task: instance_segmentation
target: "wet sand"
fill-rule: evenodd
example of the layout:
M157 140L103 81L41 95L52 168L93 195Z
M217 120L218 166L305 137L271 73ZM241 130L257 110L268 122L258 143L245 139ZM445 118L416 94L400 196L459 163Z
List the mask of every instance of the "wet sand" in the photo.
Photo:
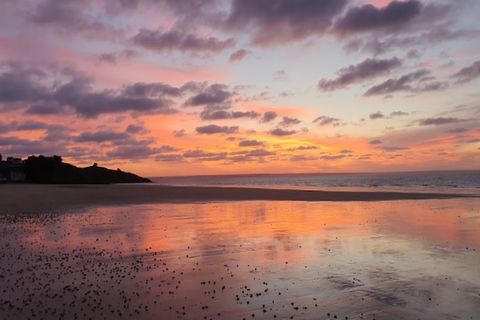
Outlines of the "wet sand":
M423 319L427 320L478 319L480 309L480 199L415 200L367 202L318 202L260 201L94 206L66 212L40 210L33 214L0 214L0 319L292 319Z
M114 185L64 185L0 184L0 205L4 213L29 213L41 211L62 210L70 208L78 208L97 205L117 205L155 203L178 202L238 201L260 200L277 201L371 201L443 199L474 197L470 195L438 193L400 192L388 192L332 191L300 190L289 190L231 187L198 187L124 184Z

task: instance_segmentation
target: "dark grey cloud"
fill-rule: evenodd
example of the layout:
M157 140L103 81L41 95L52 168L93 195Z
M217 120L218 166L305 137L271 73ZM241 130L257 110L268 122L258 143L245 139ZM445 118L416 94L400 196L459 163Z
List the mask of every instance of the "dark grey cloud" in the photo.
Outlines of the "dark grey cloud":
M229 157L228 160L235 163L248 162L254 161L259 159L256 159L242 155L234 155Z
M254 140L242 140L244 141L240 141L239 144L240 147L246 147L259 146L263 146L264 144L265 143L260 141Z
M261 122L266 123L270 122L276 119L278 115L277 114L276 112L269 111L264 113L262 119L261 117Z
M241 151L237 151L233 152L229 155L228 160L235 162L251 162L249 161L265 162L265 157L275 156L276 154L275 152L269 151L265 149L254 149L256 150Z
M196 149L198 150L194 150L186 151L183 155L184 158L192 158L196 160L205 161L214 161L223 160L227 158L227 153L225 152L215 153L217 152L207 152L202 150Z
M152 139L136 139L133 135L143 130L143 127L128 126L131 130L124 131L100 130L92 132L84 132L76 136L72 137L72 141L79 143L84 143L103 144L114 148L111 148L106 152L104 156L109 158L124 159L145 159L155 155L174 152L179 150L176 148L171 146L165 145L158 147L154 146L155 141ZM96 155L96 157L100 157L102 155Z
M177 151L179 150L173 146L165 145L158 147L154 146L155 140L150 138L148 139L137 139L132 135L122 136L122 132L109 132L99 131L87 136L83 135L84 140L92 140L92 142L110 142L114 149L109 150L105 155L109 158L122 159L144 159L159 155L160 154L169 153Z
M217 22L220 23L220 19L224 15L223 11L223 0L137 0L103 0L101 1L93 0L100 5L98 9L103 8L107 15L111 16L132 14L136 11L145 12L153 12L170 13L175 18L174 22L175 26L185 30L198 28L202 26L215 26Z
M344 158L348 156L344 154L339 154L337 155L324 155L320 156L320 159L324 160L329 161L339 160Z
M108 142L114 142L122 140L128 139L129 135L123 132L107 131L97 131L95 132L85 132L74 138L75 142L93 142L97 143Z
M168 84L162 83L135 83L127 86L122 90L125 95L136 97L146 97L144 96L152 97L160 97L165 96L178 97L182 95L186 90L182 88L175 87Z
M131 11L137 9L138 6L140 2L140 0L104 0L103 3L107 12L111 15L116 15L124 12ZM149 1L147 0L143 2L147 3Z
M460 39L465 39L478 38L480 34L479 30L470 30L466 29L456 30L449 30L439 18L439 21L432 21L431 25L439 25L439 27L432 30L427 28L426 30L420 33L405 35L393 34L382 37L374 36L369 36L362 39L358 38L349 41L345 46L346 52L352 52L359 51L371 53L375 55L383 54L393 49L402 49L414 47L430 47L437 44ZM419 30L411 30L415 32Z
M19 138L15 136L9 136L5 135L0 137L0 145L2 152L2 154L6 154L10 156L14 156L23 157L26 155L41 154L66 154L67 150L63 142L58 142L52 143L51 141L35 140L31 140L27 139Z
M176 137L182 137L186 135L186 130L184 129L178 129L180 130L175 130L173 131L173 135Z
M170 107L171 103L166 97L154 96L147 96L133 95L126 91L112 91L110 90L96 91L91 90L90 83L80 79L75 79L61 86L54 92L52 98L60 105L70 106L77 113L86 117L95 117L101 114L112 113L126 112L130 111L143 113L147 112L170 113L175 111Z
M357 158L359 160L369 160L371 159L371 155L362 155Z
M277 128L272 130L271 129L270 133L275 136L286 136L293 135L297 133L297 131L293 130L287 130L279 128Z
M115 53L103 53L96 56L98 60L98 61L112 64L116 64L120 61L118 60L126 59L130 59L138 55L137 51L132 50L128 49Z
M382 19L368 18L368 14L363 16L368 19L363 19L365 23L342 31L335 30L342 35L354 35L356 36L345 45L346 52L361 51L372 53L376 55L385 53L390 50L397 49L404 50L415 47L426 49L438 44L459 39L470 39L480 37L480 31L473 28L458 28L459 15L460 9L465 9L467 1L457 1L453 2L441 1L425 1L424 4L420 4L420 11L415 15L415 11L410 11L410 20L406 9L403 22L393 19L383 20L384 24L377 22L382 22ZM380 17L381 8L373 8L370 4L362 7L353 8L351 12L356 11L361 12L360 8L370 9L364 12L366 13L370 11L373 16ZM413 9L415 6L414 1L403 1L403 3L396 1L397 8L403 7ZM383 8L385 13L388 6Z
M274 1L268 0L247 1L243 0L233 0L230 14L226 22L227 28L244 32L245 29L250 29L252 33L251 41L255 44L260 45L268 45L300 40L313 35L320 35L326 32L331 25L333 18L346 6L347 0L278 0Z
M156 155L154 159L159 162L183 162L184 160L183 155L179 154L158 154L160 155Z
M48 140L52 138L53 135L57 135L61 133L64 138L66 137L66 133L69 131L68 127L61 125L55 124L51 124L43 122L30 120L26 120L21 122L17 121L9 122L8 123L4 122L0 122L0 133L8 133L20 131L34 131L41 130L46 131L47 135L43 140Z
M48 104L34 104L27 108L25 112L29 114L36 115L52 115L60 113L64 110L63 106L60 106L54 102L52 102Z
M399 151L407 150L410 149L406 147L392 146L383 146L379 148L381 149L388 152L392 152Z
M244 154L245 156L250 157L262 157L275 155L276 153L263 149L257 149L255 150L249 151Z
M369 144L374 145L382 144L382 141L377 139L369 141Z
M70 1L52 0L49 0L38 3L34 10L33 14L31 18L39 23L47 23L60 20L66 23L70 18L72 25L76 17L75 15L75 11L86 5L86 1Z
M102 54L98 55L98 60L102 62L106 62L108 63L115 64L117 62L117 58L115 54L109 53L104 53L106 54Z
M295 155L291 157L288 159L291 161L297 162L310 161L318 160L318 157L313 156L309 155Z
M369 58L358 64L341 69L337 73L337 78L330 80L323 79L319 81L318 85L321 90L327 91L331 91L343 88L351 84L357 83L364 80L373 78L380 75L389 73L393 69L399 67L402 63L400 59L395 57L390 59L375 59Z
M26 111L33 114L59 114L64 114L66 108L85 117L92 117L108 113L135 112L146 112L169 113L174 112L169 99L172 93L166 91L164 84L138 84L133 86L146 86L150 88L142 93L136 92L129 86L119 89L94 90L92 80L72 70L65 70L55 71L44 69L23 67L17 64L7 64L0 67L0 103L15 103L20 102L32 105ZM46 85L52 82L53 77L55 85Z
M220 22L221 11L220 0L104 0L100 1L94 0L46 0L42 1L36 1L37 5L25 4L25 11L32 12L28 18L29 21L39 25L48 25L65 32L79 31L83 32L87 31L92 35L105 30L111 32L115 24L106 22L110 18L118 16L122 18L126 15L136 14L136 11L151 12L169 12L173 14L175 18L175 26L183 30L192 29L201 25L214 25Z
M195 81L191 81L182 85L180 88L182 91L187 92L199 93L209 87L208 81L207 83L206 81L200 82Z
M4 123L0 122L0 133L15 131L22 131L22 129L18 128L19 124L20 123L15 122L9 123ZM34 126L33 127L37 128L38 126L36 122L34 122Z
M221 84L213 84L206 87L197 94L188 99L185 103L186 106L206 106L219 105L226 104L230 98L235 94L228 90L228 86Z
M40 2L38 1L34 7L27 7L26 11L31 13L26 17L29 22L39 26L43 26L50 27L53 31L60 32L70 37L80 34L85 34L91 37L98 37L105 36L108 38L120 36L122 32L111 24L105 23L106 19L103 19L105 14L103 6L98 6L95 1L87 0L48 0Z
M464 133L469 131L469 129L467 128L454 128L456 129L451 129L447 131L450 133Z
M419 124L423 126L433 126L446 125L464 122L467 120L451 117L439 117L435 118L427 118L419 120Z
M176 0L154 0L157 2L162 2L168 5L175 13L180 14L188 14L193 13L193 14L197 13L201 10L206 7L213 7L219 3L219 0L184 0L180 1ZM130 1L141 1L139 0L130 0ZM129 0L124 0L125 1L129 1Z
M198 127L196 129L197 133L202 134L229 134L238 132L238 126L221 126L210 124L210 125Z
M57 124L51 124L39 121L27 120L21 122L15 121L7 123L5 122L0 122L0 147L1 153L17 156L22 156L34 154L58 154L67 155L67 152L70 150L68 145L72 138L69 127ZM30 139L18 138L17 131L39 131L43 131L41 136L34 139ZM8 135L12 133L12 137Z
M63 28L73 29L78 28L90 28L98 25L93 21L88 21L84 15L84 10L87 5L88 7L88 1L84 1L80 0L76 1L68 0L48 0L39 3L34 9L33 13L30 18L32 22L39 24L49 24L62 27Z
M33 101L46 98L49 95L48 88L41 83L41 82L46 76L45 72L39 68L26 67L20 64L14 63L9 63L0 66L0 102L8 102Z
M245 49L239 49L231 54L229 58L229 61L232 62L237 62L242 60L252 54L253 53L249 50Z
M421 57L421 53L417 50L416 49L412 49L410 50L409 50L406 56L409 59L419 59Z
M132 42L147 49L159 52L164 52L177 51L195 53L217 53L233 46L236 42L231 38L223 40L213 37L200 37L194 34L189 34L173 30L167 31L142 29L132 38Z
M203 120L218 120L229 119L248 118L253 119L257 118L261 115L260 114L254 111L244 111L246 112L240 111L218 110L212 110L207 108L207 109L201 112L199 117Z
M302 121L296 118L288 117L283 117L281 122L278 124L283 127L288 127L300 124Z
M132 134L143 133L148 131L144 128L144 127L140 125L131 124L127 126L126 131L127 133Z
M380 119L385 118L385 116L382 112L378 111L378 112L373 113L369 115L369 118L372 120Z
M161 5L160 10L169 10L175 15L176 21L176 25L184 29L193 29L198 28L199 25L209 25L217 28L224 16L224 0L141 0L143 1L135 0L125 0L128 2L134 1L143 4L147 2L155 5L159 4Z
M31 104L26 113L43 115L54 114L65 114L67 109L85 117L95 117L101 114L126 112L159 113L169 113L174 112L170 98L179 96L179 89L160 83L147 84L139 83L119 89L94 90L92 80L72 70L55 70L25 67L19 64L5 64L0 67L0 103L14 103Z
M406 24L421 13L423 6L419 0L408 0L406 1L392 1L387 6L380 8L374 6L370 4L363 5L359 7L353 7L348 10L342 18L341 18L335 23L334 30L341 34L347 34L363 32L367 32L372 30L387 29L394 29L402 26Z
M112 150L106 153L106 156L110 158L121 159L143 159L148 158L158 153L160 151L156 148L151 146L151 141L131 141L131 143L124 145L117 146Z
M18 138L13 136L0 136L0 146L6 146L20 143L25 141L29 141L30 140Z
M436 81L434 77L430 76L430 70L423 69L404 75L398 78L389 79L378 85L372 87L365 92L364 96L385 95L403 91L415 93L420 92L443 90L448 87L448 83Z
M315 119L314 120L313 122L318 124L320 126L325 126L329 125L338 126L341 124L341 120L337 118L326 116L320 116Z
M45 134L39 138L33 139L28 139L16 138L3 135L0 138L0 144L2 152L18 156L23 156L33 154L60 154L64 156L71 156L77 159L101 159L107 157L112 157L120 159L131 159L146 158L152 155L160 153L176 151L176 148L169 146L154 147L152 139L137 140L130 133L117 131L100 130L92 132L84 132L78 135L72 135L68 127L56 124L50 124L37 121L27 121L22 122L0 123L0 133L35 130L43 130ZM91 143L97 146L96 149L79 147L77 143ZM111 148L105 153L98 149L98 144L104 144Z
M474 62L470 65L460 70L452 76L459 83L465 83L470 82L480 77L480 60Z
M169 152L178 151L179 149L175 147L167 145L162 145L164 146L156 147L155 149L157 153L162 153Z

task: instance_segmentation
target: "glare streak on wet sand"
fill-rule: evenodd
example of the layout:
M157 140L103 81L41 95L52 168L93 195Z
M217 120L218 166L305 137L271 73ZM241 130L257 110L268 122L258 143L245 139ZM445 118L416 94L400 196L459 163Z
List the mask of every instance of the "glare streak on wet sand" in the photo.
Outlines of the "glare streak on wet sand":
M421 200L373 202L321 202L255 201L166 204L119 205L26 214L0 214L0 319L321 319L478 319L480 309L480 199L465 199Z

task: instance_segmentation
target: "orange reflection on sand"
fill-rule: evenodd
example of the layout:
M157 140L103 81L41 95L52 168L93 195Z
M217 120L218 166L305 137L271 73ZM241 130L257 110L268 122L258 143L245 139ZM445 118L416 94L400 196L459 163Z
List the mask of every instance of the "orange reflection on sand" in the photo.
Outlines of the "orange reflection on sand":
M263 241L298 238L316 238L329 237L333 229L343 237L351 237L380 234L385 237L398 237L458 246L480 247L480 238L477 233L480 228L480 215L473 210L469 200L429 200L424 201L350 202L343 203L275 202L256 201L195 204L168 204L99 208L87 214L67 215L60 219L62 226L57 228L68 230L66 234L68 245L77 246L94 241L101 235L109 235L111 243L117 246L122 243L123 249L129 250L149 248L153 250L171 250L183 248L186 242L208 242L234 245L259 239ZM39 229L28 235L29 240L48 241L46 235L49 229Z

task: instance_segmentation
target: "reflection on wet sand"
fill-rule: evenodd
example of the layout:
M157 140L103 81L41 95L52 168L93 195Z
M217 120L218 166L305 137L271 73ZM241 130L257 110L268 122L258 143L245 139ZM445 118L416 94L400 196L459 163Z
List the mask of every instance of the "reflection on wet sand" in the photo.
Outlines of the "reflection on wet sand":
M327 319L477 319L480 309L480 201L475 199L451 200L329 203L289 202L233 202L194 204L165 204L91 208L74 214L23 216L0 216L0 244L3 249L0 256L0 319L7 319Z

